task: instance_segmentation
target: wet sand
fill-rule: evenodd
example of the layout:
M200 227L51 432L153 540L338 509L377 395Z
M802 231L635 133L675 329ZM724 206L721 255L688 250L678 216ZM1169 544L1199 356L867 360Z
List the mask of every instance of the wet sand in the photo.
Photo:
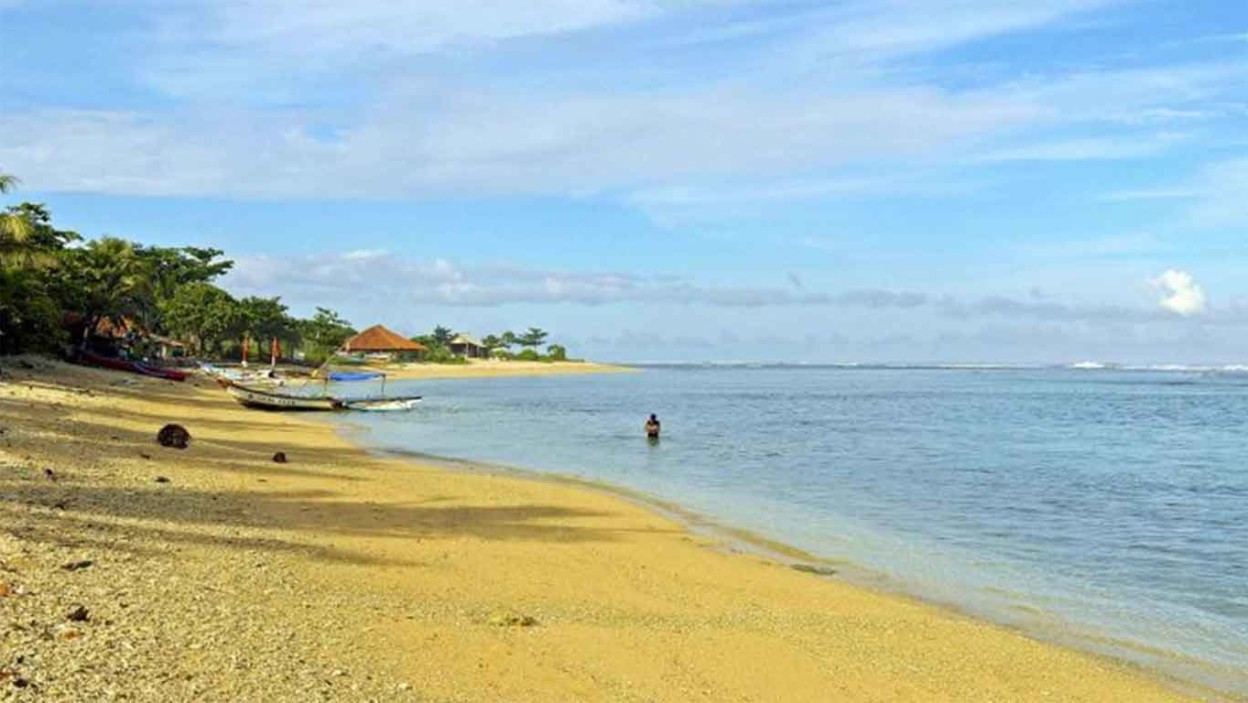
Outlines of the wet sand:
M110 695L131 700L710 701L1192 701L1149 673L899 596L879 593L752 554L729 554L710 536L691 533L675 520L631 501L583 486L477 473L371 456L308 417L244 410L208 381L182 384L39 361L32 370L6 363L0 408L0 700L107 700ZM161 448L153 439L164 422L181 422L194 436L187 450ZM86 618L70 619L82 605Z

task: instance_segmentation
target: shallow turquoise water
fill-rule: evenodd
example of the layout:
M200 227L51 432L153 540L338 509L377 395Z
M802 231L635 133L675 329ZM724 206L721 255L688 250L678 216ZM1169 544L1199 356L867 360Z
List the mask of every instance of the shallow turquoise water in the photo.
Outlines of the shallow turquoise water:
M389 383L389 392L422 392L427 400L413 413L344 415L364 443L379 449L414 452L569 474L647 491L734 526L748 528L826 557L848 559L888 585L1031 629L1050 638L1102 649L1233 691L1248 694L1248 375L1232 373L1131 371L888 369L808 367L658 367L639 374ZM665 436L656 447L647 443L640 428L648 412L659 413Z

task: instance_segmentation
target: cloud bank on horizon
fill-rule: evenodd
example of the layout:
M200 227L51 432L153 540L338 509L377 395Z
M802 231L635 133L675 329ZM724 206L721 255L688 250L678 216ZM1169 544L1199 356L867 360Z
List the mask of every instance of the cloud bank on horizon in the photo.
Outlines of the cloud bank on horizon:
M447 308L465 329L530 321L584 340L590 354L649 359L654 346L675 357L788 353L831 361L854 356L1058 361L1094 356L1164 361L1235 360L1248 355L1242 231L1248 224L1248 42L1248 8L1212 0L1148 3L1131 0L866 0L770 2L743 0L561 0L430 2L267 0L108 3L0 1L7 49L0 53L0 166L82 231L227 245L241 260L231 285L303 306L340 302L355 315L417 329Z

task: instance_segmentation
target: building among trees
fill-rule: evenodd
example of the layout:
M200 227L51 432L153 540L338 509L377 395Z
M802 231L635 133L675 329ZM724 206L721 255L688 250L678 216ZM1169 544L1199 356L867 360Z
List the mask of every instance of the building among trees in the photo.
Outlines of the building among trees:
M454 355L466 358L486 358L488 354L486 347L469 335L462 333L458 333L449 341L448 346L450 352Z
M340 353L351 354L360 354L372 358L391 360L398 356L405 354L419 355L427 349L424 345L406 338L381 325L375 325L344 341Z

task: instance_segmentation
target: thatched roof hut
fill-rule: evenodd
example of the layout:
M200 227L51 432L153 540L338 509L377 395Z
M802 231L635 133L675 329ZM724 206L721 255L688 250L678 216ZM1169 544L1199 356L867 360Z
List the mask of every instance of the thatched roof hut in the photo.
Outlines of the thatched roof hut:
M343 344L342 351L346 352L373 353L419 352L425 350L424 345L405 338L381 325L375 325L349 339Z

